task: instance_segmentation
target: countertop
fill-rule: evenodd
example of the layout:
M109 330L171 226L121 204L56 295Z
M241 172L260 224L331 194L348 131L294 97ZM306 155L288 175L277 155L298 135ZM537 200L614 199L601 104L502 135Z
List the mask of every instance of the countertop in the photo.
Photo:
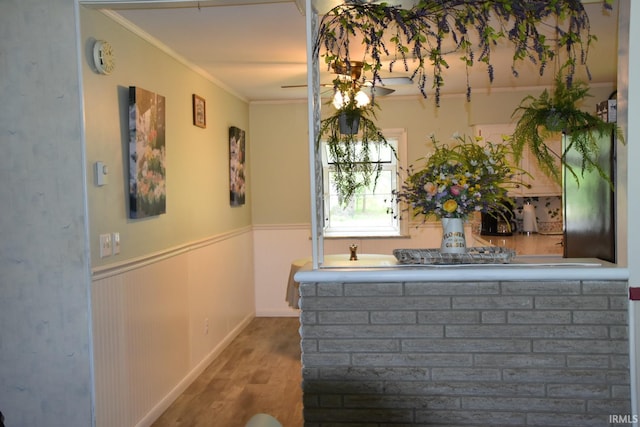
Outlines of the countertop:
M314 270L310 262L305 265L293 276L296 282L385 282L446 281L457 282L506 281L519 281L592 280L628 280L628 269L599 259L569 259L559 256L537 255L516 256L509 264L460 264L438 265L401 265L388 260L375 267L370 265L361 267L347 263L330 263L319 269ZM384 255L371 255L378 257Z
M535 233L527 234L515 233L511 236L486 236L473 233L473 239L477 242L476 246L498 246L516 250L516 255L554 255L563 256L563 234L547 234Z
M473 282L498 280L523 281L539 280L543 281L566 280L628 280L628 269L599 259L573 259L563 258L562 234L515 234L511 236L482 236L473 232L474 246L500 246L516 249L516 257L507 264L460 264L438 265L399 265L392 255L367 254L359 255L360 262L349 262L346 255L336 259L329 258L322 268L314 270L311 263L306 264L295 275L295 282L367 282L432 281Z

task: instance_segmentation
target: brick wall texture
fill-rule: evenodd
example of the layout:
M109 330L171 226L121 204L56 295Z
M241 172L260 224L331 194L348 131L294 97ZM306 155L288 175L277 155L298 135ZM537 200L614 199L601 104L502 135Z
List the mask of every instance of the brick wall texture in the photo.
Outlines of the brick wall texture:
M300 287L303 386L305 427L442 426L593 426L624 425L631 415L629 376L627 282L588 281L522 282L302 283Z

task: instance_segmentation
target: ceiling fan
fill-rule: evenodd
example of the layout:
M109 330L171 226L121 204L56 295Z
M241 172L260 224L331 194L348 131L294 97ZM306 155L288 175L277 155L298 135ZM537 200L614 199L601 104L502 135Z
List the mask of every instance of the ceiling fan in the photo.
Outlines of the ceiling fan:
M412 79L408 77L396 77L384 78L374 85L372 81L361 81L362 69L364 64L360 61L334 61L331 65L332 70L337 76L336 78L343 82L352 82L355 88L364 92L370 97L377 96L386 96L396 91L388 86L396 85L413 84ZM282 88L291 88L308 87L304 84L302 85L283 85ZM334 88L334 83L324 83L319 86Z

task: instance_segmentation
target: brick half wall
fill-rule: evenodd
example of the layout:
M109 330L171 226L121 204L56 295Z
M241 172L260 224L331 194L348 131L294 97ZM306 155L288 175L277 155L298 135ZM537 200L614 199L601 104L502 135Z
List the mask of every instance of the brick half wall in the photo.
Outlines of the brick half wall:
M622 281L562 281L558 282L487 282L323 283L301 283L300 290L303 385L305 427L372 426L608 426L616 415L630 415L628 320L628 284Z

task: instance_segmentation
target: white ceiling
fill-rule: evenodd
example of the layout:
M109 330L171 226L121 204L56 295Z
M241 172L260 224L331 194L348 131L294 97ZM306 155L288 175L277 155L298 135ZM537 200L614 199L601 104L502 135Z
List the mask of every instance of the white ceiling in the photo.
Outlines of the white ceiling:
M114 9L115 13L179 55L202 70L224 86L249 101L300 99L306 98L306 88L282 88L283 85L301 85L306 83L306 41L305 18L293 0L216 0L218 1L188 2L176 7L140 6L125 2ZM602 12L602 4L584 4L590 17L592 33L599 38L590 54L589 66L592 74L591 84L615 81L617 57L617 8L607 14ZM515 79L511 73L511 50L494 53L495 80L492 89L548 85L554 72L551 66L542 79L534 66L524 62L519 66L520 76ZM464 93L466 89L466 77L464 71L457 68L457 54L449 60L451 68L446 71L444 93ZM480 65L476 65L470 77L473 91L479 91L489 86L486 70ZM416 85L395 86L395 95L420 95ZM332 80L330 73L321 65L321 82L328 83ZM394 70L393 77L409 75ZM587 80L583 71L578 77Z

